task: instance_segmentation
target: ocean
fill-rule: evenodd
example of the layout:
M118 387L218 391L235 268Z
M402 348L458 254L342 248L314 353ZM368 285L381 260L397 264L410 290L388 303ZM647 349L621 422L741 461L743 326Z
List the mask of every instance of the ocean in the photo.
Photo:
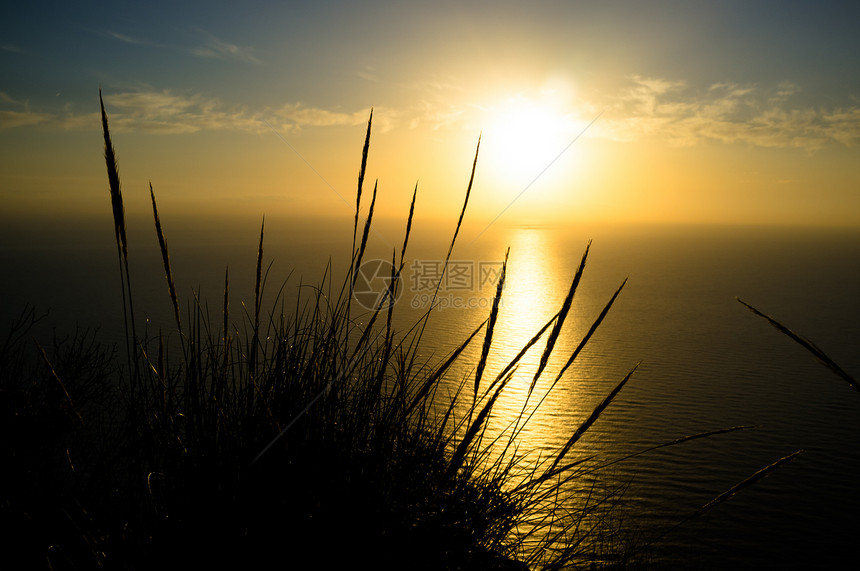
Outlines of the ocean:
M860 229L662 225L548 227L499 224L482 233L481 224L462 228L422 340L421 355L437 363L487 318L508 246L507 277L486 378L499 370L559 309L590 239L587 262L558 346L535 390L542 395L617 288L628 279L602 324L533 417L519 443L521 450L548 451L559 447L626 374L639 365L629 382L577 445L574 453L596 453L610 465L601 476L626 487L619 513L643 540L653 539L759 469L800 449L804 453L709 512L667 533L654 547L653 558L662 568L693 569L828 567L853 559L860 499L856 476L860 470L860 395L800 347L739 304L739 297L809 338L852 374L860 375ZM27 302L49 312L36 331L41 336L70 334L76 328L99 328L102 340L118 343L122 337L120 279L109 219L76 226L53 225L48 232L29 231L24 225L1 232L0 323L9 323ZM232 316L241 317L241 302L252 304L259 220L233 224L163 219L180 297L189 300L194 292L218 317L228 267ZM352 220L306 221L267 219L264 240L268 303L283 299L287 312L315 286L337 295L352 242ZM395 327L406 332L429 306L455 224L423 222L418 216L406 255L403 286L395 307ZM138 323L153 332L171 328L172 315L156 240L146 225L130 223L130 260ZM394 252L399 262L403 222L382 222L371 235L356 298L358 322L369 319L361 310L377 301ZM519 415L544 344L536 343L496 406L494 422L501 427ZM637 451L685 436L737 426L755 427L674 445L612 463ZM461 366L450 373L452 385L473 372L481 336Z

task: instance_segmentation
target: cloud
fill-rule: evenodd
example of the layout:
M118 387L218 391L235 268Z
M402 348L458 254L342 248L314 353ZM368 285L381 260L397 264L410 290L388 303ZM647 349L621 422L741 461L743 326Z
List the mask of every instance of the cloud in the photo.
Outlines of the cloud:
M151 42L135 38L122 34L110 31L105 32L110 36L122 42L134 45L151 45Z
M860 101L852 101L842 107L824 108L792 105L793 98L801 89L790 82L768 87L727 83L714 84L704 89L696 89L681 81L635 77L614 95L601 101L577 101L572 104L580 110L605 111L585 136L621 141L652 141L678 146L691 146L714 142L762 147L798 148L811 153L831 145L855 146L860 143ZM205 131L229 131L263 133L274 127L283 133L297 133L305 129L363 125L367 122L368 109L350 110L316 107L297 102L254 110L198 94L154 89L146 85L116 93L105 93L105 100L114 130L166 134L184 134ZM396 128L451 129L474 128L474 111L479 105L456 105L448 98L430 95L407 108L375 108L374 127L378 133ZM96 108L83 113L72 107L31 109L29 104L0 91L0 129L33 127L72 130L96 130L101 127Z
M634 76L624 80L614 92L590 96L569 95L557 110L575 123L585 124L596 116L601 116L585 133L586 137L607 139L622 142L646 141L677 146L692 146L715 142L762 147L796 148L812 153L829 145L854 146L860 144L860 99L855 99L840 107L811 107L798 104L795 96L802 91L798 85L788 82L768 86L727 82L717 83L701 88L683 80L654 77ZM419 102L401 113L411 128L451 129L456 128L481 129L485 126L475 122L475 117L488 108L485 102L473 102L458 84L436 78L432 81L414 81L406 87L422 96Z
M205 31L198 30L198 33L204 37L204 42L203 46L193 48L189 51L194 55L200 57L235 60L259 65L263 62L253 54L253 48L240 46L224 41Z
M36 125L48 122L53 118L50 114L40 113L35 113L27 111L23 112L6 110L0 110L0 130L2 130L19 127Z
M12 128L37 125L49 122L52 118L52 114L41 112L34 112L30 110L29 102L25 101L17 100L4 92L0 92L0 106L6 107L6 109L0 109L0 130L10 129Z
M305 128L319 128L360 125L366 123L369 110L346 111L308 106L300 103L288 103L276 108L251 111L247 107L227 104L216 98L210 98L197 94L188 94L145 88L103 95L113 132L139 131L157 134L184 134L206 131L269 132L271 124L284 132L297 132ZM19 101L0 91L0 129L39 125L45 128L56 128L66 130L97 130L101 128L99 111L82 113L69 106L32 112L27 102ZM374 121L375 127L382 131L390 130L395 113L386 110L383 117Z
M4 92L0 92L0 104L11 104L15 105L19 103L10 96L6 93Z
M105 34L114 39L130 45L155 47L162 49L166 49L199 57L238 61L255 64L264 63L253 54L253 48L240 46L224 41L209 33L199 29L194 29L193 34L202 39L202 44L191 48L182 46L165 44L108 30Z
M14 45L8 44L0 44L0 50L12 53L24 55L29 55L30 53L29 51Z
M150 133L175 134L190 133L207 130L261 131L266 128L260 119L243 108L226 106L216 99L207 98L197 95L184 95L168 91L138 90L105 95L105 101L110 117L112 130L119 132L126 131L142 131ZM61 108L45 109L38 112L30 111L28 103L16 100L0 91L0 129L39 125L46 128L56 128L66 130L100 130L100 117L97 111L82 113L67 105Z
M852 146L860 143L860 107L834 108L791 107L792 96L800 91L799 86L786 82L769 89L758 86L727 83L714 84L704 91L691 89L684 82L638 77L633 77L630 85L609 101L606 118L594 131L596 135L621 141L648 140L662 140L676 146L691 146L711 141L746 144L751 146L797 148L812 152L834 143Z
M177 51L182 51L181 49L170 45L152 41L148 39L138 37L134 37L129 35L109 30L106 30L102 32L97 32L108 36L111 38L130 45L152 47Z
M468 109L458 106L448 104L432 103L428 101L421 101L410 109L405 115L409 116L409 121L408 125L410 129L415 129L423 127L427 127L434 131L454 128L462 125L472 127L466 119L468 115Z
M291 129L307 127L334 126L348 126L359 125L367 121L368 112L364 110L352 112L335 111L311 107L307 107L300 103L285 105L271 113L281 122Z
M228 107L218 100L197 95L184 95L165 90L161 91L149 90L119 93L105 96L106 106L110 107L111 123L118 131L133 131L138 130L151 133L170 134L192 133L205 130L217 130L259 131L263 129L263 123L243 107ZM72 125L66 121L66 126Z

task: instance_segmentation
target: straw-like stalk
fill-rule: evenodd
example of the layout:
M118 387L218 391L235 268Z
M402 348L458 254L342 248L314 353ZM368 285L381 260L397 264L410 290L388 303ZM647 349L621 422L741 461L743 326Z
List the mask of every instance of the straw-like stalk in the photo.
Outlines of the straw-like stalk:
M762 468L699 508L691 517L697 517L711 510L720 504L726 501L743 489L752 485L766 476L780 466L785 463L792 460L804 452L803 450L798 450L785 456L763 468Z
M511 249L507 248L502 268L489 318L481 353L476 369L473 396L473 408L477 401L481 378L489 355L493 334L498 316L505 280L508 256Z
M256 375L256 371L258 348L260 337L259 333L260 323L260 317L262 298L262 291L263 275L262 268L265 218L264 216L261 225L260 234L256 265L255 280L255 293L254 314L251 345L249 348L249 365L250 378L252 385Z
M842 369L839 365L814 343L810 340L796 333L780 322L760 311L751 305L736 297L738 302L745 306L753 313L765 319L776 329L800 345L808 351L824 365L845 381L852 389L860 391L860 382L854 377Z
M352 280L351 291L354 291L356 282L369 237L370 228L371 228L374 210L377 194L378 181L374 185L371 202L358 251L355 256L355 265L352 276Z
M137 346L137 336L134 318L133 299L131 288L128 261L128 244L121 187L115 151L110 136L107 116L104 105L101 89L99 89L99 98L104 140L104 154L106 163L114 225L120 271L123 313L126 335L126 349L130 372L133 362L135 367L134 373L137 377L137 361L132 354L132 348Z
M529 395L533 391L536 384L547 364L550 356L554 349L555 344L560 334L563 325L572 303L573 298L581 279L591 244L590 240L587 244L579 265L576 271L567 295L558 314L556 321L550 334L544 351L541 356L540 362L529 389Z
M784 464L794 459L805 451L803 450L798 450L760 469L737 484L728 489L697 509L686 517L667 529L653 540L654 543L661 540L666 536L693 519L700 517L711 511L718 506L730 499L742 490L751 486Z
M596 408L592 412L589 416L576 430L556 455L550 468L551 471L556 468L572 447L593 424L599 417L628 381L638 367L636 366L624 378Z
M443 266L436 284L430 306L423 316L419 330L412 343L413 348L420 345L431 312L435 305L438 294L444 280L450 260L467 208L474 181L478 157L480 149L481 137L479 136L463 203L451 241L449 245ZM414 361L411 361L410 368L414 365Z
M368 121L358 176L353 234L353 241L351 253L354 259L356 252L356 244L359 215L361 200L369 150L372 123L373 109L371 108ZM350 268L354 270L355 264Z
M174 312L174 316L178 332L182 331L179 306L173 275L170 263L168 246L163 231L157 208L156 200L151 182L149 186L155 226L160 249L171 302Z
M66 386L60 378L50 361L45 351L39 343L35 342L40 357L47 368L52 378L56 381L62 392L68 405L69 409L81 426L85 424L81 415L76 407Z

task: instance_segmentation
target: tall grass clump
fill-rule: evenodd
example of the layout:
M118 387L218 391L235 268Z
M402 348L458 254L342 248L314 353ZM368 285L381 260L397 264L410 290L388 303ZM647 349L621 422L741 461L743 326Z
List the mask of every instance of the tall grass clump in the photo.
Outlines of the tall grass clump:
M414 189L399 253L393 250L387 290L374 308L358 317L352 295L366 251L376 200L375 183L364 225L360 224L373 114L368 120L358 175L350 264L342 283L335 283L330 270L287 311L282 286L269 307L262 306L269 268L265 263L265 223L261 223L257 252L253 306L232 313L228 269L217 316L195 295L183 316L175 287L166 234L159 217L154 189L149 185L154 222L176 329L169 333L135 329L125 224L116 158L100 93L109 187L117 245L126 336L126 367L98 345L57 342L50 353L40 347L38 368L15 359L27 329L38 320L33 310L24 313L2 348L2 362L19 363L2 376L4 393L21 401L8 407L27 412L43 401L53 412L48 425L17 414L12 434L38 434L51 453L38 454L13 438L4 451L17 458L7 484L25 490L25 499L5 502L7 519L18 524L19 546L27 555L53 569L87 567L141 569L217 564L251 568L265 566L334 569L368 566L375 569L553 569L576 567L627 567L638 560L615 525L620 491L599 484L591 457L574 455L577 444L634 374L632 369L552 454L534 457L517 449L517 438L546 396L534 390L558 344L590 252L587 246L561 308L497 374L489 375L488 366L508 270L506 256L488 318L438 364L422 359L418 351L432 308L405 334L394 330L393 314L407 255L418 189ZM499 435L488 430L498 398L507 390L527 350L542 342L544 349L517 422ZM622 282L550 384L554 388L594 334L625 286ZM479 156L477 148L464 199L445 259L444 276L466 211ZM474 343L481 345L473 379L456 379L452 373ZM50 486L29 477L35 471L63 484L49 502L37 502L40 489ZM747 484L746 480L711 503L715 506ZM681 438L662 447L738 428Z

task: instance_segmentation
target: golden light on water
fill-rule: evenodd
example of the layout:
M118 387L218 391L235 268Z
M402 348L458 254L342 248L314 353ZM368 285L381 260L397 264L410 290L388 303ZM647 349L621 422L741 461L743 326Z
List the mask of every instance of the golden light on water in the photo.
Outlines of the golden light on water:
M565 274L566 269L556 267L557 253L553 251L556 246L549 233L541 229L523 229L515 229L510 237L511 251L502 306L494 335L491 370L501 370L559 310L570 285L571 276ZM562 379L556 387L547 394L551 384L573 347L568 336L571 328L568 324L562 331L548 365L535 386L521 421L525 421L536 405L546 396L518 437L518 445L521 451L557 449L570 435L577 420L585 417L585 411L577 411L575 393L576 387ZM494 424L500 429L515 424L523 412L529 390L547 342L549 329L521 360L513 379L502 393L494 409Z
M531 390L533 381L552 329L548 328L520 361L516 372L496 400L483 442L495 444L488 449L487 463L514 461L514 484L520 476L527 480L550 469L560 451L601 399L595 397L593 384L580 382L583 369L575 364L553 385L561 369L589 326L581 320L581 305L593 305L586 292L578 291L546 367ZM558 233L543 228L516 228L506 236L511 249L500 311L494 330L489 363L482 382L482 393L502 369L515 358L534 336L562 307L581 254L577 252L570 258L558 250L568 243ZM570 517L586 526L599 525L602 512L599 503L613 491L603 488L593 472L605 458L604 442L578 441L564 456L564 462L585 461L571 472L575 477L561 484L560 493L546 498L517 530L521 535L534 534L528 541L535 543L560 531L561 526L552 527Z
M511 252L508 264L506 282L503 294L503 306L500 311L498 330L498 354L506 359L513 358L521 348L556 312L564 294L564 286L552 266L552 257L548 250L550 246L546 234L540 229L514 229L510 237ZM534 356L535 365L540 356Z

